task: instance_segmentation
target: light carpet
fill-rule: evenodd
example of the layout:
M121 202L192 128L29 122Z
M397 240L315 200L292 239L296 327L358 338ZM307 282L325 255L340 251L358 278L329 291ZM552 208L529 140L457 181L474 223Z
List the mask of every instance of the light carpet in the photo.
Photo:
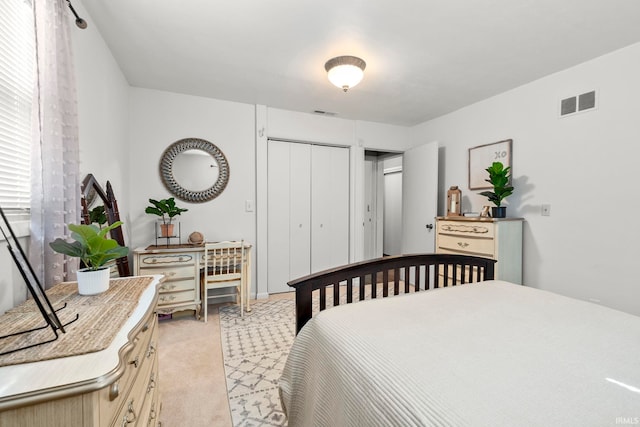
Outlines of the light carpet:
M258 301L252 305L252 311L240 318L238 305L221 307L219 312L225 373L233 426L283 426L288 425L280 404L278 390L278 382L295 335L295 302L290 299L268 301Z

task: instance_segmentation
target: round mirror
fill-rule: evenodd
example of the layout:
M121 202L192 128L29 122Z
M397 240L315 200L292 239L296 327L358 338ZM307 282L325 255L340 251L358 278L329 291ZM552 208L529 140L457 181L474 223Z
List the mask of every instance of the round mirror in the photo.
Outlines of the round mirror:
M215 145L205 140L194 138L188 138L177 141L167 148L161 157L160 168L160 174L164 184L171 194L184 201L197 203L211 200L218 196L226 187L229 177L229 166L225 156Z

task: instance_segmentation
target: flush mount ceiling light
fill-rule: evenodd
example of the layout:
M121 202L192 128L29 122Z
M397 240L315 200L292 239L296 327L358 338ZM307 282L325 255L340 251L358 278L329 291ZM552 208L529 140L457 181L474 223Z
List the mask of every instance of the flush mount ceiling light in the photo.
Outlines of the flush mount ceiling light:
M325 64L325 69L328 74L328 78L331 83L340 88L345 92L349 89L354 87L362 80L364 70L366 66L365 61L357 57L351 56L340 56L328 60Z

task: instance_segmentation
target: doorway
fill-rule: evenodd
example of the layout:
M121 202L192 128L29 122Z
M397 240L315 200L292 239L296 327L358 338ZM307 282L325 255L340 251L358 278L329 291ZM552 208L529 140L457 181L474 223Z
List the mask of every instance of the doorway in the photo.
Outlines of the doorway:
M364 234L364 260L371 259L383 256L402 254L402 165L403 157L402 153L396 153L373 151L366 150L364 171L365 175L364 204L363 210L364 214L363 222Z

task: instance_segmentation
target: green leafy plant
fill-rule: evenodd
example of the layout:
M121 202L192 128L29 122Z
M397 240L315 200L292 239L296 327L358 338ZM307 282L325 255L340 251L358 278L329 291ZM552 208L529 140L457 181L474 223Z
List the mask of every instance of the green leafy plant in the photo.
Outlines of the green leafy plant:
M490 202L494 203L497 207L501 206L502 201L513 193L514 187L509 185L511 176L510 175L510 167L506 167L500 162L493 162L491 166L485 169L489 174L489 179L484 180L493 185L493 191L484 191L478 194L487 197Z
M89 211L89 219L90 223L98 224L100 229L107 222L107 218L104 206L100 205Z
M152 205L147 207L144 211L148 214L151 214L159 216L162 218L163 224L171 224L173 217L177 216L184 212L188 211L188 209L182 208L177 207L174 198L172 198L159 200L149 199L149 201Z
M105 236L109 231L122 225L122 221L118 221L102 229L93 224L88 225L82 224L78 225L74 224L67 224L74 242L68 242L60 238L48 244L55 251L70 256L80 258L86 267L92 270L97 270L104 266L108 261L126 256L129 251L127 247L120 246L116 241Z

